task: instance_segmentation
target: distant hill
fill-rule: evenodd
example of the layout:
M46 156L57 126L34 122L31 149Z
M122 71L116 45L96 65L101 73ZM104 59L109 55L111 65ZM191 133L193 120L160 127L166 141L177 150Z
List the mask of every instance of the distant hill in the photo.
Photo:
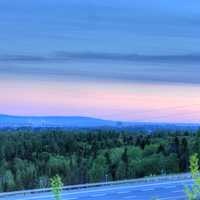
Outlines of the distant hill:
M199 126L200 128L200 124L194 124L180 123L174 124L167 123L133 122L120 122L116 121L99 119L95 118L88 117L72 116L41 116L37 117L33 116L16 116L4 115L0 115L0 128L4 128L8 127L10 128L25 127L52 127L73 128L93 128L102 127L123 128L133 128L139 130L146 130L150 132L156 129L183 130L196 130Z
M14 116L4 115L0 115L0 127L11 127L9 126L16 127L26 126L41 127L90 127L109 126L117 126L117 122L106 120L99 119L87 117L71 116L41 116L37 117L29 116Z

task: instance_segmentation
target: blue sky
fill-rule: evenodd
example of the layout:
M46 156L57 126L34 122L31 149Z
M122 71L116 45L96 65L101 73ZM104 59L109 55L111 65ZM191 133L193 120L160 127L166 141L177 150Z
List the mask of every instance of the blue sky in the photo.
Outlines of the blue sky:
M88 88L91 85L101 86L101 83L106 81L112 84L113 90L117 87L115 83L123 85L126 84L154 84L154 87L147 88L143 91L151 90L156 91L156 87L162 85L174 86L182 84L188 88L188 91L194 91L189 89L190 85L195 84L195 87L199 87L200 81L200 35L200 2L197 0L177 0L173 1L157 0L103 0L99 1L95 0L44 0L40 1L36 0L0 0L0 25L1 29L0 36L0 77L2 82L7 85L8 80L14 85L21 80L22 84L30 84L29 92L41 81L45 81L49 86L55 82L61 81L64 86L70 81L70 85L77 84L81 87L84 80L88 86L84 86L83 90ZM9 113L20 114L20 111L12 112L8 110ZM27 108L29 103L28 99L24 99L27 104ZM0 102L0 109L4 105ZM51 113L60 114L55 111ZM9 94L7 99L11 98ZM51 114L50 110L47 114ZM89 115L90 113L82 113Z
M162 0L158 1L146 0L122 1L104 0L100 1L88 0L83 1L71 0L66 1L62 0L54 1L50 0L36 1L31 0L27 1L23 0L19 1L14 0L10 1L2 0L0 3L1 31L2 49L8 53L50 53L61 50L76 51L119 52L141 54L189 54L198 53L200 46L195 42L199 42L198 33L199 29L198 25L200 16L199 9L200 3L197 1L177 0L172 3Z
M148 62L152 65L156 65L161 78L157 77L166 81L162 66L168 64L164 68L175 73L172 81L180 81L179 73L185 73L189 73L188 77L184 74L181 81L192 82L199 82L199 78L195 76L199 71L198 66L200 62L200 40L199 36L200 30L199 24L200 16L199 6L200 2L197 1L177 0L172 3L168 1L143 0L103 1L88 0L84 1L74 0L70 0L66 1L62 0L27 1L23 0L19 1L14 0L12 1L2 0L0 3L0 24L1 28L0 41L1 45L0 50L0 70L5 73L5 66L9 69L12 63L12 68L19 68L23 71L20 63L24 63L24 56L28 57L24 73L37 69L39 74L39 69L34 65L38 57L37 63L42 63L42 71L46 70L48 74L50 64L54 69L55 63L44 63L40 62L40 58L47 57L51 59L60 52L77 55L73 57L69 67L68 61L60 61L65 64L59 64L59 70L67 72L75 68L73 73L82 73L88 65L87 63L94 63L94 56L91 54L97 54L98 63L104 62L104 57L109 57L109 63L111 74L117 70L121 71L120 67L115 67L118 55L122 56L123 67L127 73L132 73L136 70L138 62L135 62L133 57L131 61L126 57L138 55L141 56L140 62L140 68L144 69L144 75L148 81L155 78L149 74L145 75L147 62L143 63L142 61L145 56L152 56L157 57L154 59L148 58ZM100 68L106 73L107 67L104 63L100 64L93 65L93 70L86 69L86 73L94 73L94 76L102 76L98 69ZM173 61L173 56L179 56L178 63ZM79 58L80 54L86 64L81 62L81 67ZM165 56L168 58L159 60L159 56ZM9 57L17 57L18 61L13 60ZM57 69L55 69L55 74L57 73ZM133 79L138 78L133 76Z

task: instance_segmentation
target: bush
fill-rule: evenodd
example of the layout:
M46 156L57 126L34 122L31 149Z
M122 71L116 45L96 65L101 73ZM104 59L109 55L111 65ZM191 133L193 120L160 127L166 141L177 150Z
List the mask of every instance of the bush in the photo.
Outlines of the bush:
M193 154L195 155L191 156L190 161L190 169L192 177L192 178L194 181L193 186L191 187L186 186L185 189L185 191L189 200L196 200L200 199L200 180L199 167L199 163L198 165L199 161L198 156L197 154Z
M52 191L54 195L55 200L61 200L61 193L63 185L62 181L60 177L61 176L56 175L55 177L51 178L50 182L51 180L51 183Z

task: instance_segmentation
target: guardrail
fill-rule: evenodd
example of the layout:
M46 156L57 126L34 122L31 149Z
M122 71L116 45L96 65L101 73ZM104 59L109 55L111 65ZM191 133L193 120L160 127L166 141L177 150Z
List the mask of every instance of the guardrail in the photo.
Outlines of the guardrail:
M126 180L118 181L103 182L99 183L83 184L76 185L66 186L63 187L63 190L68 190L81 189L93 187L97 187L115 185L133 183L152 182L159 181L176 180L189 179L191 178L191 174L189 173L185 173L183 174L166 175L158 176L154 176L142 178ZM41 193L50 192L51 190L51 188L45 188L41 189L37 189L20 191L10 192L0 193L0 198L8 196L23 195L33 194L37 193Z

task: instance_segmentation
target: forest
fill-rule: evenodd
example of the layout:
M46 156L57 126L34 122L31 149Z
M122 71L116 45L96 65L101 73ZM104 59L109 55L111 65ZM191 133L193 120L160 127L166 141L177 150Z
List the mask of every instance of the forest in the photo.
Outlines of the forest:
M200 156L200 129L196 132L180 131L171 131L163 130L155 131L151 134L140 131L118 129L120 130L108 129L89 129L81 130L77 129L73 130L50 128L37 129L25 128L17 129L4 129L0 130L0 192L28 189L37 188L49 187L50 183L50 178L58 174L62 179L64 185L109 181L128 179L164 174L171 174L189 171L189 156L197 152Z

